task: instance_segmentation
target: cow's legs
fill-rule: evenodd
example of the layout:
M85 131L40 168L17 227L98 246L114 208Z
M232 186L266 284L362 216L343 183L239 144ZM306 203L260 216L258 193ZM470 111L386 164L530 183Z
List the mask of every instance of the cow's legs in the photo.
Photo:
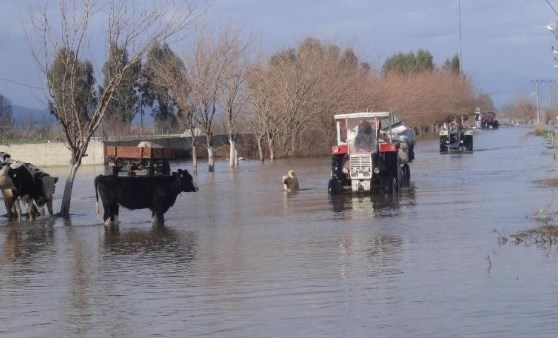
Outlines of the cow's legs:
M118 225L119 219L118 221L119 211L119 206L118 203L114 209L113 222L116 225Z
M106 227L107 226L111 226L112 224L112 217L113 219L112 213L112 209L111 205L107 204L103 204L104 213L103 214L103 221Z
M2 189L2 193L4 201L5 207L6 207L7 215L8 219L12 219L14 217L12 207L13 209L13 198L10 193L9 193L4 189Z
M103 218L104 220L104 224L107 226L117 225L118 223L119 204L111 205L113 204L106 204L108 205L104 205L104 214Z
M6 209L8 219L12 219L17 218L18 221L21 221L21 208L18 203L19 203L19 199L18 198L14 198L12 189L2 189L1 191L2 193ZM18 208L19 205L19 210Z
M46 203L48 211L50 216L53 216L53 201L52 197L48 199L47 199ZM44 211L43 212L44 214Z
M38 211L38 215L42 217L46 216L45 214L45 210L44 205L38 205L37 207Z
M13 205L12 210L15 212L18 222L21 222L22 210L21 205L20 198L15 198L13 201Z
M36 209L36 208L32 199L27 196L22 198L22 201L27 204L27 209L28 219L30 220L34 220L36 215L35 213Z
M156 210L152 210L152 224L157 225L164 225L164 213Z
M35 215L34 215L32 206L32 202L27 201L27 212L28 218L29 220L33 220L35 219Z
M15 211L15 206L13 198L9 197L4 197L4 201L7 213L7 216L10 220L18 216L17 213L16 209Z

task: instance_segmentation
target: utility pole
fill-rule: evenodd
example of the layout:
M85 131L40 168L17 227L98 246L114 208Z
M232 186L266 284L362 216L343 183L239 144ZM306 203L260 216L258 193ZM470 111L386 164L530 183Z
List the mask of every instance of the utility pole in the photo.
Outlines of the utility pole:
M556 82L555 80L536 79L538 80L532 80L531 82L535 84L536 88L536 100L537 120L537 125L540 125L540 93L539 89L540 83L548 83L551 89L550 102L551 110L552 108L552 84Z
M532 80L531 83L532 81L535 85L536 89L536 105L537 121L537 125L540 125L540 116L539 97L539 85L541 81L542 80Z
M556 82L556 80L548 80L549 86L549 103L550 107L549 107L552 112L553 110L553 98L552 100L553 92L553 87Z
M461 4L460 0L458 0L458 12L459 32L459 74L461 78L463 73L462 62L462 38L461 19Z
M536 101L537 119L537 125L540 125L540 107L539 90L539 86L540 80L536 80L536 89L537 93L536 97Z

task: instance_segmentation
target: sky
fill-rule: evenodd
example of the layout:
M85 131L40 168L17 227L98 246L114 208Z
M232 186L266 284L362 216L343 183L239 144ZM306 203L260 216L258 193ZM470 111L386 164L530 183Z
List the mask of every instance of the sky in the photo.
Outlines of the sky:
M427 50L433 55L435 63L439 65L461 51L463 72L471 77L479 90L491 94L497 106L502 106L521 95L536 96L534 80L557 80L558 74L551 47L558 46L557 36L545 27L550 24L556 26L558 18L551 5L558 9L558 0L454 0L213 0L205 19L211 28L228 24L255 38L268 54L287 48L295 47L303 38L312 37L343 47L352 47L361 59L380 69L387 57L399 52L415 52L420 49ZM0 23L0 93L10 99L12 104L35 108L44 107L43 91L38 90L44 81L32 60L27 45L24 26L29 26L29 4L42 4L41 0L1 0L0 10L3 14ZM552 82L543 82L538 89L541 105L550 105L552 101L550 94L558 91L558 86L551 87ZM102 68L103 56L94 58L94 65L98 70ZM102 36L101 30L91 36ZM172 46L178 49L188 46ZM51 0L51 5L58 2Z

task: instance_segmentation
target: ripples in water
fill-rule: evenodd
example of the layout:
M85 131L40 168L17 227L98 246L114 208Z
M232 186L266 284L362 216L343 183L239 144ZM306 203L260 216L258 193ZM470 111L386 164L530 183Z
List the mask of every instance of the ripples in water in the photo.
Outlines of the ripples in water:
M152 227L149 211L121 211L121 227L107 232L96 212L92 178L105 168L81 168L74 189L71 219L19 223L0 221L0 305L0 335L12 337L115 336L148 337L265 337L476 336L554 336L555 328L557 252L533 247L498 246L495 230L507 233L535 226L534 211L552 201L555 191L533 183L555 172L555 161L545 148L542 139L528 135L528 128L504 128L475 134L475 153L439 155L436 140L419 140L416 161L412 165L412 183L397 196L328 196L329 159L282 160L273 162L243 161L239 170L230 170L225 162L218 162L214 174L204 172L203 163L197 178L201 191L182 194L166 215L166 227ZM280 179L290 168L296 171L303 189L294 195L282 193ZM66 168L48 170L64 179ZM173 163L174 167L190 168L190 163ZM59 205L62 191L57 191L55 205Z

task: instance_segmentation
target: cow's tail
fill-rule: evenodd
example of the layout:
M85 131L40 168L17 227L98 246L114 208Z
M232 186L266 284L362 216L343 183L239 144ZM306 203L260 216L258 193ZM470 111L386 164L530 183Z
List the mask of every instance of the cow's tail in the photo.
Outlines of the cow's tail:
M98 185L99 177L97 176L94 181L94 185L96 197L96 213L99 214L99 210L98 193Z

